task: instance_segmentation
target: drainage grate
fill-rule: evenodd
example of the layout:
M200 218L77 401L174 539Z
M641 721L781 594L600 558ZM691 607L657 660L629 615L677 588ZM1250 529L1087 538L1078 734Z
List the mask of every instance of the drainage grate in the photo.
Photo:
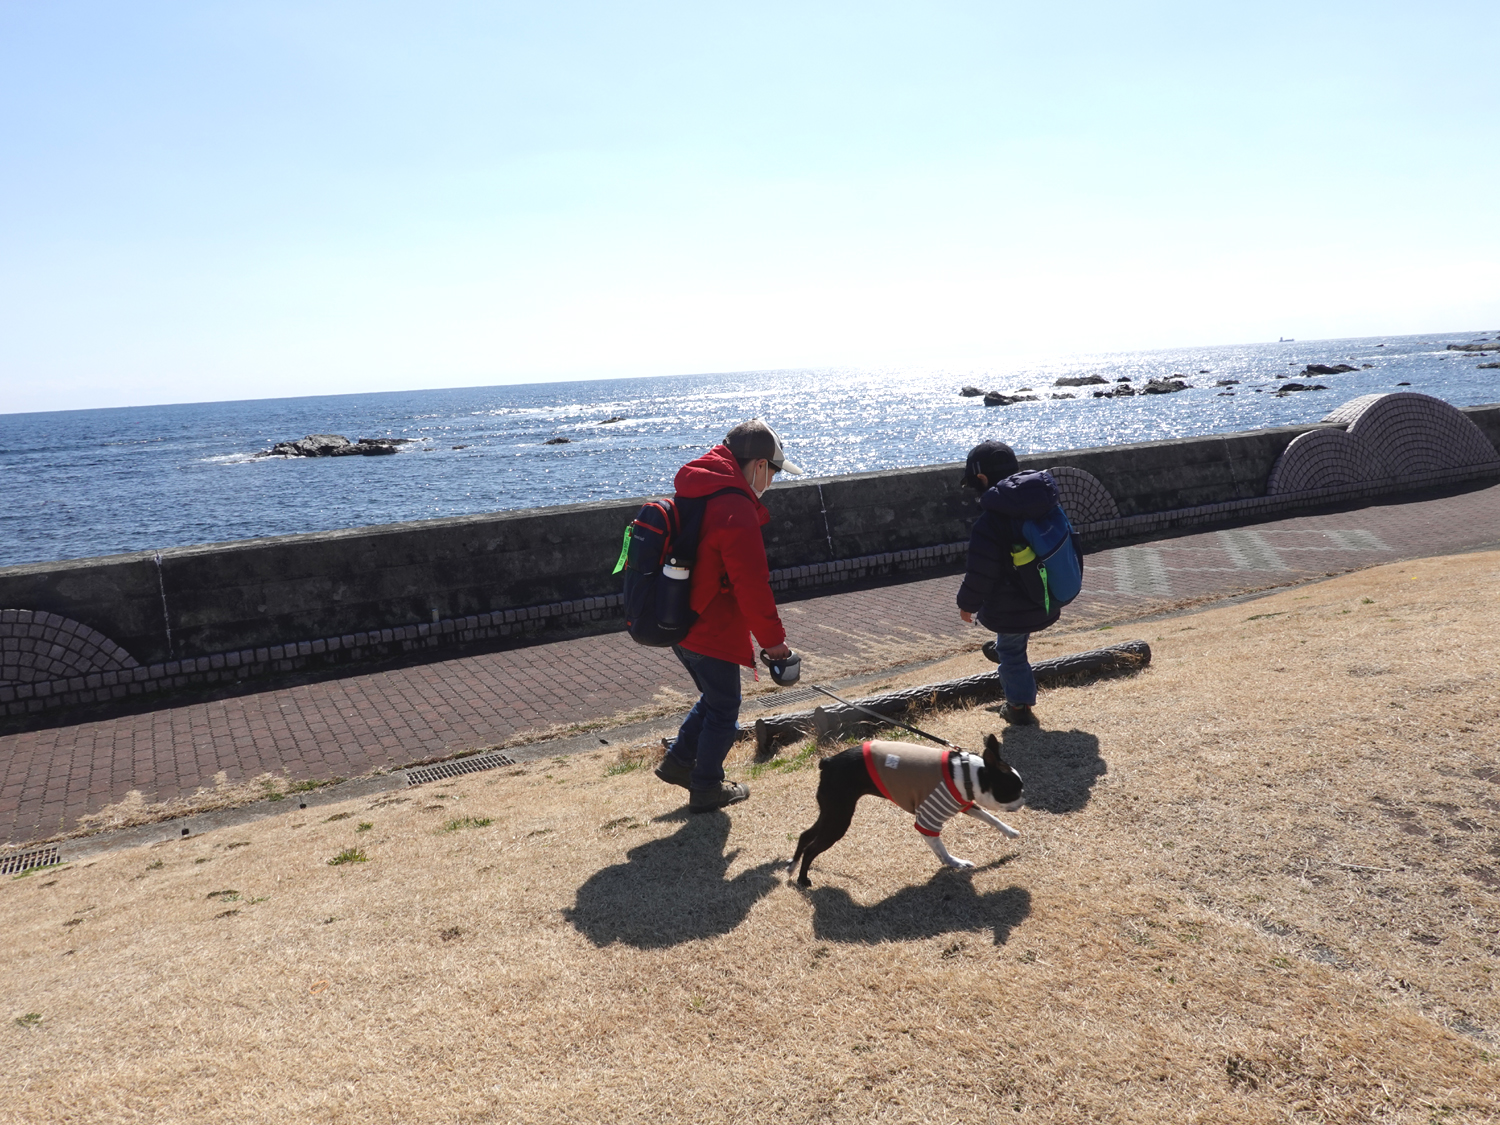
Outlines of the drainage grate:
M406 770L408 785L413 786L433 781L452 778L468 774L516 764L514 760L504 753L491 752Z
M0 859L0 875L12 875L22 873L33 869L51 866L61 863L57 846L49 846L36 850L8 855Z
M784 690L755 697L753 703L768 706L772 705L783 708L788 705L804 702L815 699L821 701L829 698L812 688L799 688L790 690Z

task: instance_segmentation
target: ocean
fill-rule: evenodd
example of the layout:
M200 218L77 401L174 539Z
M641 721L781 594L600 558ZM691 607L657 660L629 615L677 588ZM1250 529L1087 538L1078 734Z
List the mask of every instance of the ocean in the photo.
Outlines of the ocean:
M783 370L0 415L0 566L466 514L667 493L679 465L718 442L737 421L759 415L778 429L793 459L816 476L957 461L979 440L998 437L1025 454L1318 421L1338 405L1360 395L1410 388L1461 407L1500 400L1500 371L1477 367L1494 358L1445 350L1445 345L1500 337L1490 331L1069 356L993 372L926 370ZM314 433L413 439L395 456L298 459L256 457L276 443ZM1193 387L1174 394L1096 400L1093 387L1055 388L1057 378L1095 374L1112 382L1181 374ZM965 384L1012 394L1029 387L1041 400L994 408L958 394ZM1306 363L1352 364L1358 372L1311 378L1299 374ZM1289 379L1329 388L1279 397L1270 393Z

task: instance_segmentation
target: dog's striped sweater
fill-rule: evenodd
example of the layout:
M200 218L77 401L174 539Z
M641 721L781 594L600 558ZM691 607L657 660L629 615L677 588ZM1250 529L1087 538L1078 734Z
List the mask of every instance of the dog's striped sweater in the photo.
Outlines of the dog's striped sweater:
M865 762L871 778L883 796L915 815L914 828L925 836L937 838L948 820L973 806L979 790L978 772L983 763L976 756L943 748L871 739L863 744Z

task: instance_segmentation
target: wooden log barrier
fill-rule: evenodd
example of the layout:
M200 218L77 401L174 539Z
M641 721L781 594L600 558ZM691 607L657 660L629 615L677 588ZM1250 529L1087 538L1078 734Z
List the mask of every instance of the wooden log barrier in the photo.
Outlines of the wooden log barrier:
M758 718L754 725L757 760L768 760L780 745L813 734L821 741L863 736L878 730L881 725L851 707L833 704L808 710ZM1001 682L995 671L852 701L892 718L906 719L908 715L940 706L987 702L1003 698ZM1034 663L1033 672L1039 686L1049 686L1075 678L1142 669L1151 662L1151 649L1145 640L1134 640L1106 648L1086 651Z

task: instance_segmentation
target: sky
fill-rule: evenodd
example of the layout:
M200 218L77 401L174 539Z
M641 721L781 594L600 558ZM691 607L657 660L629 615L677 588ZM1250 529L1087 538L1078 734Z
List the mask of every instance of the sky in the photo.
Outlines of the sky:
M1500 82L1476 45L1500 41L1500 4L1486 3L878 3L329 3L112 3L0 0L0 413L663 374L822 367L986 371L1038 354L1500 328Z

